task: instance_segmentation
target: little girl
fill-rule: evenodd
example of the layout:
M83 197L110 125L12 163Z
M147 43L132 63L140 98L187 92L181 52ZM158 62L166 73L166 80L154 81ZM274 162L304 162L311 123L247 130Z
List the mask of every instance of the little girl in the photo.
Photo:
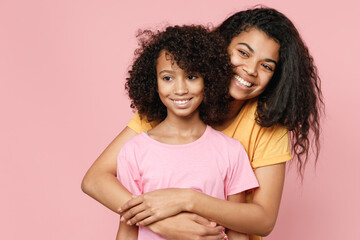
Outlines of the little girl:
M147 132L140 133L131 139L122 147L118 157L117 178L132 194L137 195L163 188L190 188L221 199L227 199L231 201L244 201L244 191L258 186L246 153L240 142L212 129L209 125L221 124L229 109L229 97L227 87L231 78L232 70L226 50L221 38L200 26L176 26L167 28L162 32L153 33L149 31L142 32L141 48L136 51L137 56L127 79L126 88L131 99L131 107L137 109L140 115L149 121L158 123L154 128ZM158 235L143 227L130 226L121 221L118 233L117 239L164 239ZM227 235L233 239L247 239L246 235L228 231Z

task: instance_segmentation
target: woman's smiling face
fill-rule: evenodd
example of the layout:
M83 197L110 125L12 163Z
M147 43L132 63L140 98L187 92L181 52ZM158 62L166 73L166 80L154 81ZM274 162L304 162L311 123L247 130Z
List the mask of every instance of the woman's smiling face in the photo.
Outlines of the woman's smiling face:
M239 100L241 101L254 98L258 96L263 92L273 76L279 60L279 52L280 46L278 42L268 36L263 32L255 28L250 28L250 29L242 32L233 38L228 47L228 52L230 56L233 67L234 74L230 84L229 90L230 94L235 100Z

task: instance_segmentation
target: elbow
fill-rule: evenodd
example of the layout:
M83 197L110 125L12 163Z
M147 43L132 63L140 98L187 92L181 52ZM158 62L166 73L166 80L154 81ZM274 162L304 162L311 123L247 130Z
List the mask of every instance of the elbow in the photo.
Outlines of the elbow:
M267 236L272 232L273 228L274 227L269 227L265 228L262 232L261 230L261 233L257 234L263 237L266 237Z
M93 180L89 174L90 173L86 173L86 174L83 179L81 183L81 188L83 192L89 195L91 194L92 190L93 189L95 184L94 184Z
M276 221L277 220L268 219L270 220L264 220L262 226L261 224L261 229L258 230L260 231L256 234L261 236L264 237L268 236L271 233L274 228Z

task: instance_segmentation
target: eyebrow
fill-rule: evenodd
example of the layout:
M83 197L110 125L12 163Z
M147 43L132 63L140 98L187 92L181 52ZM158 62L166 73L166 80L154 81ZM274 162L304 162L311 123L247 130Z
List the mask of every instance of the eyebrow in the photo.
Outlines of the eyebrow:
M158 73L159 74L168 73L172 74L176 71L167 70L163 70Z
M240 42L242 43L238 43L238 45L243 45L248 48L251 53L254 53L255 52L253 48L246 43ZM267 59L263 59L267 62L271 62L275 64L276 66L277 64L278 63L274 60L269 58L265 58Z
M255 51L246 43L238 43L238 45L242 45L246 46L249 50L250 52L254 53Z

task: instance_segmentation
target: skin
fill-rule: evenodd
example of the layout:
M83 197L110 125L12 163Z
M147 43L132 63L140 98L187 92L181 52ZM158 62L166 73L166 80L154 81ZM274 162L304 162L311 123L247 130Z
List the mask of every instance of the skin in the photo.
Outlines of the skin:
M173 215L173 217L158 221L147 226L153 231L165 237L175 239L191 239L195 236L199 239L221 239L212 226L210 220L206 225L205 220L201 224L190 217L181 214L174 215L174 212L189 211L200 215L206 218L215 220L218 224L240 232L264 236L268 235L274 227L278 213L283 188L285 173L285 163L256 168L254 172L260 185L254 192L253 203L242 203L219 200L187 189L172 189L160 190L145 194L133 199L125 204L130 197L128 191L121 186L116 178L116 157L121 147L128 139L137 133L126 127L93 164L85 176L82 183L83 191L116 212L120 205L124 218L133 224L151 216L136 219L137 214L149 208L153 209L152 220L160 219L166 216ZM225 129L233 120L246 100L256 97L263 92L274 72L279 56L279 44L261 31L253 29L241 33L233 39L229 45L228 49L234 69L234 74L251 84L250 88L242 85L236 81L235 76L230 85L230 93L235 100L232 104L231 112L223 125L214 127L219 130ZM131 206L138 206L142 204L145 208L138 211L131 210ZM170 207L164 207L170 202L174 204ZM143 222L144 226L149 222ZM175 195L172 191L177 191Z

